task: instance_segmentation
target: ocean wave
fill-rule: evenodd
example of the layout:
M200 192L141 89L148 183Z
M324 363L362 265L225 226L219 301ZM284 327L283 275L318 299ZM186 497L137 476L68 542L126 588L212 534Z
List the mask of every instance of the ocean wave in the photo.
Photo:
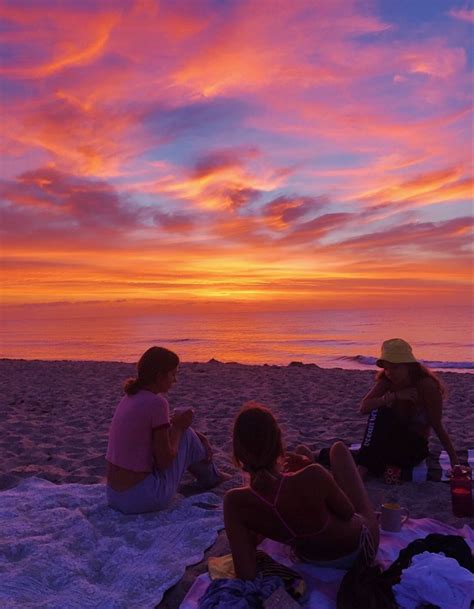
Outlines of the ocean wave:
M341 356L336 358L336 359L344 361L351 361L362 364L367 365L375 365L376 362L378 358L372 357L370 356L356 355L354 356Z
M474 362L460 361L447 361L425 360L420 360L420 362L431 368L444 369L459 369L470 370L474 369ZM370 356L360 355L356 355L354 356L341 356L336 359L356 362L360 364L374 366L378 358Z
M437 368L464 369L474 369L474 362L459 362L439 361L421 360L424 364L428 366L433 368Z

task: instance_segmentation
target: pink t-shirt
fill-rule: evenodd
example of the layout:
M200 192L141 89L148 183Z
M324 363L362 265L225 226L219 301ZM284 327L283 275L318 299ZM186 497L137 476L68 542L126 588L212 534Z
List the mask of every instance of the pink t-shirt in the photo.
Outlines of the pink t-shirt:
M129 470L143 472L153 470L153 463L152 430L158 427L170 425L168 401L164 397L142 389L136 394L131 396L125 395L119 403L116 409L110 425L108 446L106 458L110 463Z

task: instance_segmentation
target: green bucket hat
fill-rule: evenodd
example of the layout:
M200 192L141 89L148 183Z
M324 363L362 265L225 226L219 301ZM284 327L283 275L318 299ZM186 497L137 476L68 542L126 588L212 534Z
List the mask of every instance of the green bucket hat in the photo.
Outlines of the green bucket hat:
M392 338L394 339L389 339L383 342L381 349L381 353L380 357L376 362L377 367L383 367L385 361L386 362L396 364L411 363L415 363L418 361L414 356L410 344L399 338Z

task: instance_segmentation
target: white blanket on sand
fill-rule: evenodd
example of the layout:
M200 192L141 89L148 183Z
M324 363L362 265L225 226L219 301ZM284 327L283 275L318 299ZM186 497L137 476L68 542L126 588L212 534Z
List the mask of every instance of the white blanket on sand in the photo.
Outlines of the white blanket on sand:
M280 563L289 566L303 575L309 590L307 601L302 605L302 609L336 609L337 592L341 581L346 572L345 570L322 568L302 562L295 563L292 558L290 548L285 545L267 539L259 546ZM381 531L380 544L377 556L377 560L385 569L398 557L400 550L416 539L423 538L430 533L437 533L463 536L470 547L474 551L474 530L466 524L462 529L457 529L436 520L428 518L422 519L409 519L398 534ZM181 604L179 609L197 609L199 600L206 590L211 581L208 574L202 574L196 580Z
M0 607L7 609L34 607L38 609L115 609L154 608L161 600L164 592L183 577L186 566L202 561L204 551L216 540L218 530L223 528L221 501L214 493L205 493L180 499L167 511L142 515L123 515L106 506L105 485L55 484L41 479L27 478L14 488L0 492Z

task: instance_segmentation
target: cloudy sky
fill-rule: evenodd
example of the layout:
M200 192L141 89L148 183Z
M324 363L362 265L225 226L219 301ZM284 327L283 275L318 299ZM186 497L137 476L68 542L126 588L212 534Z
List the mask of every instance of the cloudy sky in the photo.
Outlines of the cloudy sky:
M161 301L285 303L302 304L404 302L469 303L472 272L472 128L473 4L460 0L196 0L6 0L1 1L2 149L0 200L4 303L28 303L157 299Z

